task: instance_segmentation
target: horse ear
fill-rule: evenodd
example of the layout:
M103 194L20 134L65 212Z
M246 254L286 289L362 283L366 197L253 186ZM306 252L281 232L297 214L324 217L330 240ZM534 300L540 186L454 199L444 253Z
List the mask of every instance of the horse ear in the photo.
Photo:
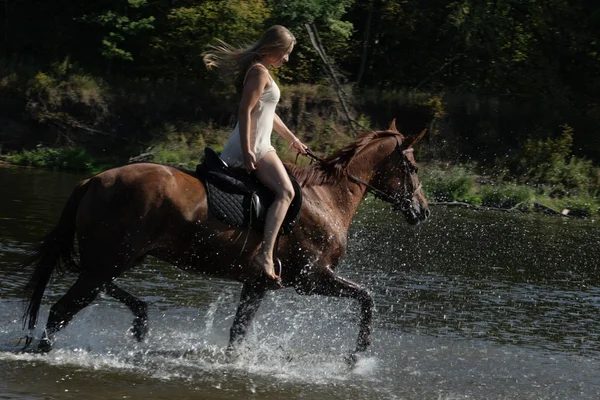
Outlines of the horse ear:
M391 131L398 133L399 133L396 127L396 121L395 117L392 121L388 130Z
M416 137L411 137L407 139L407 148L409 148L413 146L421 140L427 131L427 129L423 129Z

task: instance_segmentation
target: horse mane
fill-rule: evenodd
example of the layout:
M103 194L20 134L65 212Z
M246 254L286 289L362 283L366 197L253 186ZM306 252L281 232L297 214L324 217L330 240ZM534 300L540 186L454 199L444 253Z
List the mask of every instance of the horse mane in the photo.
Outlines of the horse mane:
M307 187L316 186L339 181L348 175L348 166L357 154L375 139L394 136L398 136L403 140L404 136L395 131L386 130L388 131L371 131L365 132L359 136L356 140L330 156L323 159L319 162L307 166L287 165L298 182L303 187Z

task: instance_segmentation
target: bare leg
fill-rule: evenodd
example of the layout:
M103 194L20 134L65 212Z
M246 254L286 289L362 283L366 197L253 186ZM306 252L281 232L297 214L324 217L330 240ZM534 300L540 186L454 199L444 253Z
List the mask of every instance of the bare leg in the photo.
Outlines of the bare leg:
M294 195L294 189L287 173L281 161L275 152L269 152L258 162L256 173L258 180L274 192L275 198L266 215L264 234L261 251L254 260L263 266L268 277L272 279L278 279L274 269L273 258L273 254L276 238Z
M243 287L238 308L230 332L230 341L227 349L227 353L231 353L239 343L241 343L245 337L248 327L252 321L264 297L266 290L262 287L256 287L249 283L245 283Z
M366 350L371 342L372 311L374 304L371 294L365 289L356 283L340 277L336 275L331 269L327 268L325 272L320 272L313 275L308 274L305 280L296 284L295 288L298 293L308 295L321 295L339 297L347 297L357 299L360 305L360 328L357 340L356 352L362 352Z
M143 301L117 286L111 282L104 285L104 289L107 294L123 303L132 311L135 316L135 318L132 324L131 331L138 342L141 342L144 338L148 331L148 318L147 311L148 307L146 302Z

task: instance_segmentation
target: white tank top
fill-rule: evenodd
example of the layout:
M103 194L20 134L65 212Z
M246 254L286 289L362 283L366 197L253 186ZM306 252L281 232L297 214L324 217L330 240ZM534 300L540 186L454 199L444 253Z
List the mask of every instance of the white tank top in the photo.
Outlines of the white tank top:
M280 97L280 91L274 80L270 76L271 86L266 86L258 101L251 112L250 119L250 143L254 145L254 151L257 161L263 158L266 153L275 150L271 143L271 136L273 129L275 110ZM221 154L221 158L229 165L235 167L243 167L244 161L238 122L229 137L229 139ZM244 79L244 84L249 71L259 64L254 64L248 70Z

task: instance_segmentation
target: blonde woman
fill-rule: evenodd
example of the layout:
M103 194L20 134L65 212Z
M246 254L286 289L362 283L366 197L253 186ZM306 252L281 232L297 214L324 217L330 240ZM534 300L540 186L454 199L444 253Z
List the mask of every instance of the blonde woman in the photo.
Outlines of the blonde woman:
M247 47L235 48L221 41L204 54L204 62L207 68L218 68L222 75L235 81L238 87L242 86L242 97L238 112L238 122L231 134L221 154L221 158L230 166L243 167L254 173L258 180L274 192L275 198L266 215L264 234L261 248L253 261L258 267L262 268L269 279L280 281L274 270L273 252L277 235L294 195L294 190L283 164L271 144L271 134L274 129L282 138L290 142L290 146L300 153L305 154L307 148L286 126L275 112L280 96L280 90L270 74L269 69L279 67L288 60L295 44L295 38L289 30L282 26L276 25L268 29L259 41Z

